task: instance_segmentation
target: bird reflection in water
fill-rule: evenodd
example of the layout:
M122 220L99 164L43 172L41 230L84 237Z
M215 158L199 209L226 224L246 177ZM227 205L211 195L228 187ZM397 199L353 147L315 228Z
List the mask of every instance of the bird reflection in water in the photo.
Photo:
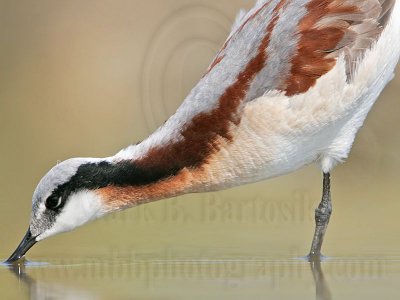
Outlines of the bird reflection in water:
M52 299L63 299L86 300L93 300L100 299L86 290L78 289L74 287L62 285L63 284L44 283L36 280L26 273L26 263L27 262L23 261L9 266L10 271L18 278L19 282L28 292L27 299L33 300Z
M80 299L84 300L89 299L99 299L96 295L88 291L56 283L56 284L46 282L44 283L34 279L26 273L26 266L24 262L18 264L10 265L9 269L18 279L21 284L21 287L25 288L28 292L27 299L39 300L40 299ZM332 298L328 283L324 275L320 261L309 262L312 276L313 276L315 285L315 300L331 300Z

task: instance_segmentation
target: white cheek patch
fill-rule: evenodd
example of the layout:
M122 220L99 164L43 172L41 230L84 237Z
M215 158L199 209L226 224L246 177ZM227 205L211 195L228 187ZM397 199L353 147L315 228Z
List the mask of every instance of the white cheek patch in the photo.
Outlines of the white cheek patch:
M57 217L52 227L36 238L39 241L56 234L73 230L73 229L98 218L104 215L106 211L102 203L100 196L94 192L86 190L73 194L69 197L65 206Z

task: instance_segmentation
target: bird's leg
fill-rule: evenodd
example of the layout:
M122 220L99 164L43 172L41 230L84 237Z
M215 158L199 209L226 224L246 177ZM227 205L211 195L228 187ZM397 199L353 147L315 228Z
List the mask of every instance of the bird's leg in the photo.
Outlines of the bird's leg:
M330 190L330 173L324 173L323 184L323 192L322 199L319 205L315 211L315 218L316 226L311 248L308 258L311 261L319 261L321 258L321 248L326 230L329 222L332 211L332 206Z

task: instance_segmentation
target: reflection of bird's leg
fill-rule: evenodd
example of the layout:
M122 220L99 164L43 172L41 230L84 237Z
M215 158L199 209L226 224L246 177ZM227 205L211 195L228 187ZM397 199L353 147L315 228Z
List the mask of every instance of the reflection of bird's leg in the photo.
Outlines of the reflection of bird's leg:
M311 263L310 261L311 270L313 274L315 284L316 288L316 300L328 300L332 299L331 294L326 281L325 280L323 272L321 266L321 262L319 261L312 261Z
M315 211L315 218L316 226L311 248L310 253L308 257L310 261L319 261L321 258L321 248L326 230L329 222L332 211L332 206L330 190L330 173L324 173L323 186L323 192L322 199L318 207Z

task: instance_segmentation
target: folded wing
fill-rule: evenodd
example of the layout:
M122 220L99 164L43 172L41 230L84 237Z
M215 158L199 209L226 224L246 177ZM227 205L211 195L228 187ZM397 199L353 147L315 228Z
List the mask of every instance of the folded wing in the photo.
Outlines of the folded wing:
M395 2L394 0L312 0L306 5L307 13L298 25L297 35L298 39L297 52L291 62L291 69L285 82L281 87L288 96L306 92L323 75L332 69L336 63L336 59L341 55L345 57L347 68L347 77L350 81L366 50L374 44L388 21Z

